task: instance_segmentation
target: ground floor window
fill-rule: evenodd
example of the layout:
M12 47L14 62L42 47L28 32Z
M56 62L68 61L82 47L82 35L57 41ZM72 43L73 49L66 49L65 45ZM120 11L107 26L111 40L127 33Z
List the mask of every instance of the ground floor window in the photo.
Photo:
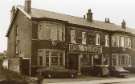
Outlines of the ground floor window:
M102 61L101 57L102 59L101 55L91 54L83 54L81 60L81 62L82 66L86 66L84 65L89 66L87 65L91 66L96 65L100 65ZM105 59L105 61L106 61L106 60Z
M42 64L40 63L44 63L42 65L44 66L64 66L65 64L65 52L61 50L47 49L39 49L38 52L38 65L40 65ZM41 58L42 56L42 60Z
M128 54L112 54L112 65L123 66L127 66L131 65L131 56Z

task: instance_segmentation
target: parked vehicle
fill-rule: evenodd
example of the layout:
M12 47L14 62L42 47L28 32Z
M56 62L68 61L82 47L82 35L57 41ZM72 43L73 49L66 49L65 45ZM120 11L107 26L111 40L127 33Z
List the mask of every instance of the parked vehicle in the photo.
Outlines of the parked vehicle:
M111 66L113 67L109 67L110 73L111 76L122 77L124 77L128 75L129 71L124 69L123 67L117 66Z
M43 77L48 78L67 78L68 77L73 78L77 77L77 71L73 70L66 69L63 67L47 67L45 68L39 68L37 71L39 75L40 73Z
M109 72L108 65L95 65L94 67L93 65L92 75L97 76L103 76L101 77L105 76L109 76Z

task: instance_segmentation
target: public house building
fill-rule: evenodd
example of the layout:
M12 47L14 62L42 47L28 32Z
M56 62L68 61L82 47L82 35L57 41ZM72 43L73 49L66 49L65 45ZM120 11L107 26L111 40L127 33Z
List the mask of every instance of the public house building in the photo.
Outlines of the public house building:
M135 60L135 30L131 29L126 26L126 22L123 20L120 26L113 23L108 19L110 18L105 18L105 21L98 21L94 20L92 11L89 9L87 13L86 13L84 17L80 17L72 16L40 9L31 8L31 0L25 0L25 6L17 6L12 8L11 15L11 22L8 31L7 35L8 39L8 47L7 52L9 64L9 69L15 71L25 74L27 74L31 75L35 73L38 67L65 67L63 68L73 69L77 70L78 74L82 74L82 69L86 67L92 67L96 65L101 65L129 67L133 67L135 66L135 62L132 60Z

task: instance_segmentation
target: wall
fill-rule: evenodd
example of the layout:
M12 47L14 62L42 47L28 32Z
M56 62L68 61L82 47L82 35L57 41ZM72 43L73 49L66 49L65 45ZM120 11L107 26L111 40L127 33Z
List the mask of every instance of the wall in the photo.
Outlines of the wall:
M9 34L8 39L8 49L7 53L8 52L7 56L9 57L9 69L13 70L13 66L14 68L17 64L19 67L19 62L17 62L15 61L17 61L18 61L19 57L26 58L30 58L31 56L31 35L32 37L31 33L31 29L32 25L30 20L20 11L18 11L13 23L13 25ZM17 63L13 63L15 62L16 62Z

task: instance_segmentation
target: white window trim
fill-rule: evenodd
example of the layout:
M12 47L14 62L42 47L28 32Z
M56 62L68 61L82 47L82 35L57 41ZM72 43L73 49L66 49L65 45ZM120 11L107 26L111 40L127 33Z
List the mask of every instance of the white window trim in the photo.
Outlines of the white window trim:
M100 45L100 34L98 33L96 33L96 45Z
M75 35L76 30L70 30L70 37L71 43L76 43L76 38L75 40L76 37L76 33ZM71 36L72 35L74 36Z
M105 47L109 47L109 35L107 35L109 34L105 35Z
M86 34L86 32L82 32L82 44L84 44L85 46L86 42L86 37L87 39Z
M39 22L39 24L38 24L38 39L40 39L40 40L52 40L53 41L53 40L60 40L60 41L65 41L65 25L61 23L51 22L51 21L41 21L41 22ZM46 36L43 33L45 32L42 30L41 29L44 29L44 27L49 27L49 31L51 32L49 33L49 37L47 37L48 35ZM56 35L52 34L54 32L56 33ZM54 31L53 28L56 28L55 30L57 31ZM58 30L61 29L61 32ZM44 27L41 27L43 25ZM58 33L60 32L61 34ZM59 28L60 26L61 28ZM40 33L42 33L40 34ZM61 35L61 36L60 35ZM61 38L60 38L61 37Z
M62 56L63 60L62 59L63 63L62 66L66 67L65 66L65 51L61 50L49 49L38 49L38 51L42 50L43 64L44 65L40 65L40 58L39 57L41 56L41 52L39 55L39 52L37 57L38 65L39 66L47 66L46 63L46 51L49 51L49 67L53 66L51 62L52 58L51 54L53 54L50 52L56 52L63 53L63 58ZM59 59L58 59L59 61L61 60ZM59 64L60 64L60 63L59 62ZM57 65L56 64L56 66L57 66ZM58 64L58 66L59 66L59 65Z

